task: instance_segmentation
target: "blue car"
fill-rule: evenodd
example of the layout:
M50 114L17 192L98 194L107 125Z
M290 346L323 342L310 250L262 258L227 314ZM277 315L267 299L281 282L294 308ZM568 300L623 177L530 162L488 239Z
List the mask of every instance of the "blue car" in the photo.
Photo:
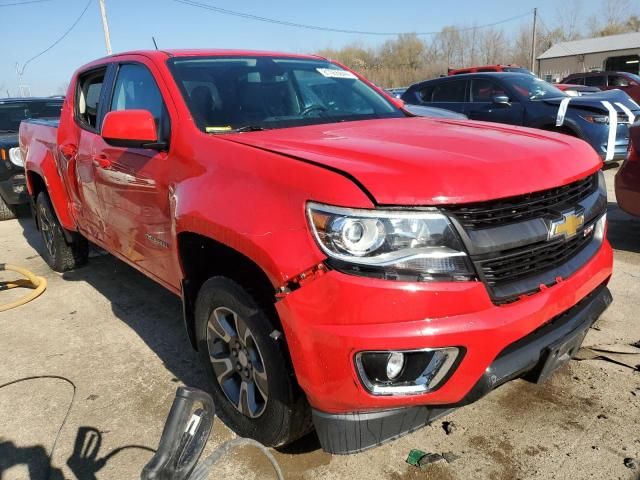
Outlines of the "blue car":
M622 160L627 153L629 124L640 117L640 107L625 92L614 90L577 97L568 95L547 82L528 74L494 72L465 74L429 80L410 86L401 98L408 104L436 107L459 112L474 120L503 123L555 131L575 136L587 141L598 153L605 162Z

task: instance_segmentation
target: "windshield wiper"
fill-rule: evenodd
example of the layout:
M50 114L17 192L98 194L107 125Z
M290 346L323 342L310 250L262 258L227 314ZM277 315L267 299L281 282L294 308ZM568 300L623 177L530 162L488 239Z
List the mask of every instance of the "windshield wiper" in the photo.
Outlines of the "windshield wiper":
M244 125L246 126L239 127L235 129L230 130L230 132L239 133L246 132L261 131L266 130L268 129L257 125Z
M17 130L10 130L0 129L0 133L18 133Z

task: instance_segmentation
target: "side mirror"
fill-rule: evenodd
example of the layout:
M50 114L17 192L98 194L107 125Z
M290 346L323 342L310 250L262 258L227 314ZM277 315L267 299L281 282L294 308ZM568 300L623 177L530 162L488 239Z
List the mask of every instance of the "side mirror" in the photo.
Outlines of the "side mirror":
M496 95L492 97L492 99L493 103L499 105L507 106L511 106L511 103L509 97L505 95Z
M144 110L122 110L108 112L103 121L101 135L107 144L112 146L130 148L148 148L160 150L166 147L166 143L158 142L158 135L155 120L151 112Z

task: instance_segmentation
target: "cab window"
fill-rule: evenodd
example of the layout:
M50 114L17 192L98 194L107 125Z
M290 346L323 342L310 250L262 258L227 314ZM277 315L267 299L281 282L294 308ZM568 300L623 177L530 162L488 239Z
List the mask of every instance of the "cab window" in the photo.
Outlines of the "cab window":
M472 82L472 87L471 92L472 97L471 101L477 103L483 103L492 102L494 96L501 95L506 95L504 89L493 81L486 79L474 79Z
M94 70L79 77L75 101L75 112L76 118L82 127L92 130L97 130L98 124L98 118L102 88L106 72L106 67L98 70Z
M111 111L132 110L147 110L153 115L159 134L159 139L166 141L168 137L168 114L159 89L151 73L143 64L123 64L119 67L112 95L110 109Z

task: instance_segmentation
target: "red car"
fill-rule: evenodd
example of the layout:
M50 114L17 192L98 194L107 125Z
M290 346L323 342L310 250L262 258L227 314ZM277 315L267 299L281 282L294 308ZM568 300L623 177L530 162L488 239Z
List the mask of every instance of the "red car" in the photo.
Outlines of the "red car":
M640 102L640 76L629 72L608 72L593 72L577 73L571 74L564 78L560 83L565 84L575 84L596 87L602 90L619 89L625 92L637 102Z
M615 187L617 203L626 212L636 216L640 216L640 122L636 122L629 130L629 135L630 139L628 156L615 176Z
M386 94L352 71L320 57L247 51L135 51L100 59L77 70L71 81L59 123L31 121L21 124L20 143L47 264L61 272L87 261L87 239L149 276L182 298L186 331L210 373L217 414L237 432L273 446L291 442L315 427L324 450L337 453L358 452L419 428L456 407L471 403L514 377L543 381L578 349L587 330L612 300L606 285L612 273L612 250L606 239L606 193L599 157L586 142L561 134L479 122L414 117L398 107Z

